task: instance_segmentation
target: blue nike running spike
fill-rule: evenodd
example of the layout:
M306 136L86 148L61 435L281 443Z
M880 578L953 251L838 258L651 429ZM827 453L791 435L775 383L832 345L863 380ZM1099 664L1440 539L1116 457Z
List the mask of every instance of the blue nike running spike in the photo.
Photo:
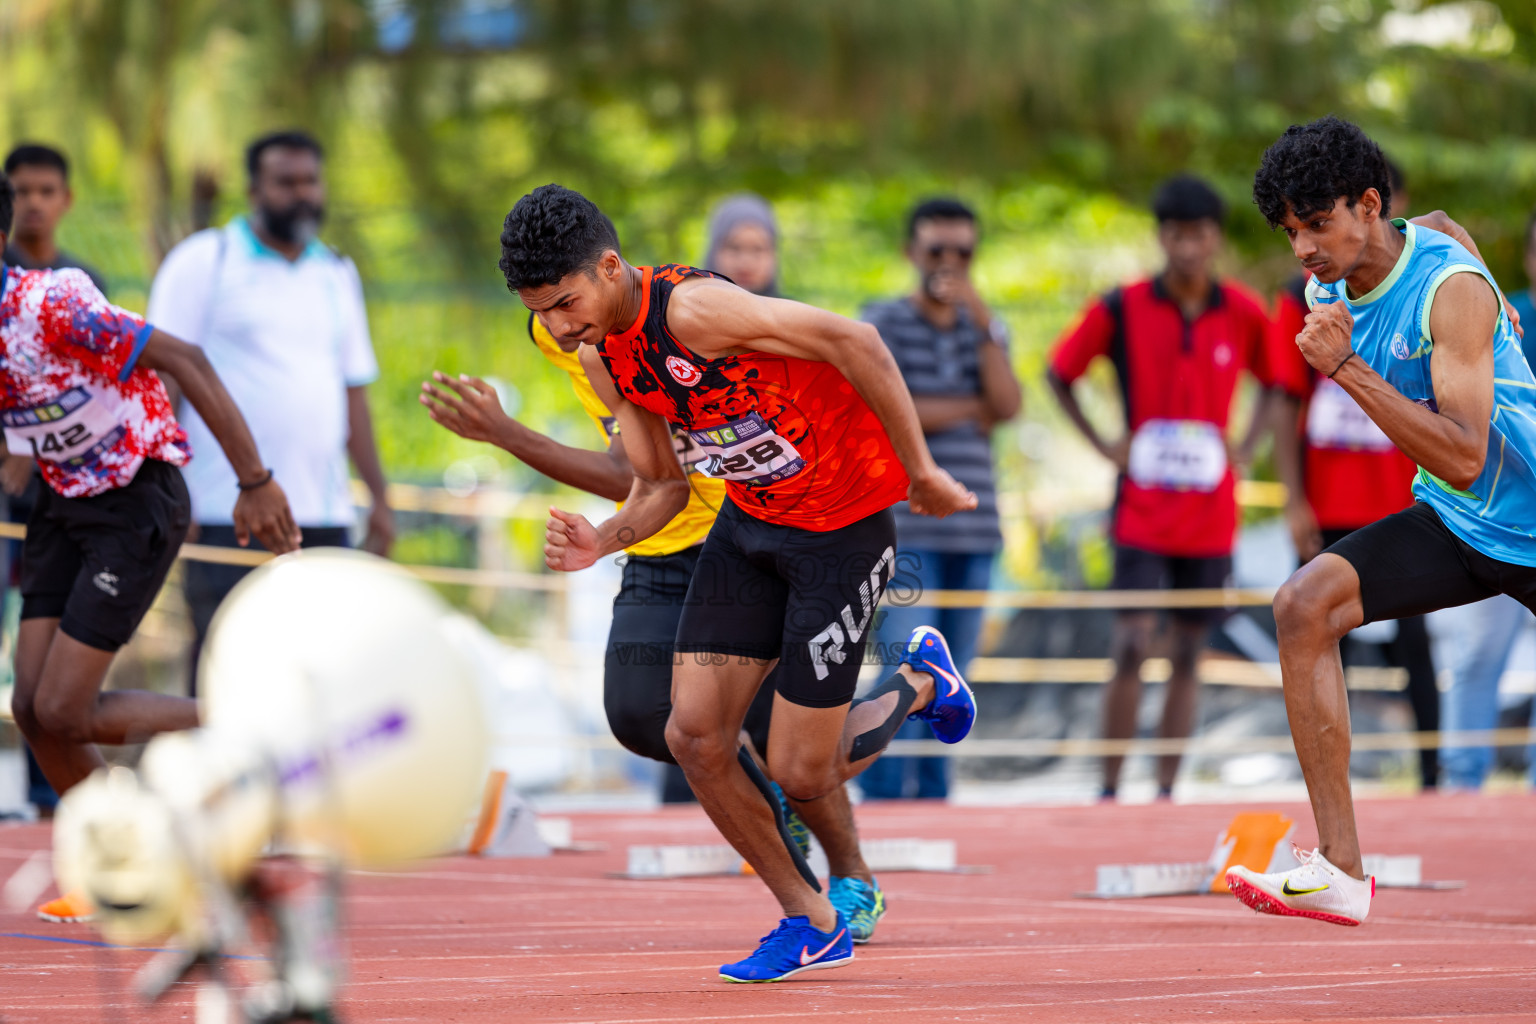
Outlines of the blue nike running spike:
M721 966L720 975L726 981L740 983L761 983L783 981L803 972L838 967L851 962L854 956L852 941L847 921L840 913L832 932L822 932L811 926L807 917L799 916L782 919L774 931L761 939L758 949L744 960Z
M930 723L937 738L946 743L957 743L968 735L976 717L976 704L974 696L954 662L944 638L937 629L927 625L917 627L910 636L902 662L915 670L933 675L936 695L926 708L912 713L908 718L921 719Z

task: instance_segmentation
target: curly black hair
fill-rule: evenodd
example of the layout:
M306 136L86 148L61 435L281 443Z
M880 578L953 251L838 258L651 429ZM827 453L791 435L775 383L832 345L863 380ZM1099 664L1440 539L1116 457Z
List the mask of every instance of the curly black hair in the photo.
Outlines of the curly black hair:
M617 233L611 221L584 195L556 184L549 184L537 188L521 198L507 215L500 239L502 255L498 264L511 291L555 284L576 270L591 270L607 250L620 251Z
M1389 165L1381 149L1356 125L1331 115L1304 125L1293 125L1264 153L1254 182L1253 199L1272 228L1279 225L1290 212L1301 219L1332 208L1341 196L1350 207L1371 187L1379 192L1384 210L1390 209L1392 192Z

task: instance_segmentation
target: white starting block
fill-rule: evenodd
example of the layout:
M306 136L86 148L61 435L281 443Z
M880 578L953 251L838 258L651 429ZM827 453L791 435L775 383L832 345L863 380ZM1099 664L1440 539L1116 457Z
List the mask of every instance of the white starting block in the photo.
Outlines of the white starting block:
M620 877L636 879L658 879L750 874L751 869L734 849L727 845L673 845L651 846L629 846L627 870ZM956 841L910 838L865 840L861 842L861 852L871 871L878 874L910 871L951 872L959 870ZM813 838L808 863L818 877L828 876L828 864L825 854Z
M601 844L582 844L574 841L572 823L569 818L546 818L537 816L532 808L510 783L506 771L492 770L488 776L479 813L467 837L461 844L461 849L470 855L489 857L545 857L556 851L582 851L602 848Z
M1209 859L1202 862L1151 864L1101 865L1097 868L1096 886L1092 892L1077 894L1083 897L1108 899L1229 892L1224 879L1228 868L1239 865L1267 873L1285 871L1298 865L1291 839L1296 824L1275 812L1245 812L1237 815L1216 841ZM1451 889L1463 887L1464 882L1425 882L1422 876L1422 858L1417 855L1376 855L1363 856L1364 871L1375 876L1377 887L1400 888Z

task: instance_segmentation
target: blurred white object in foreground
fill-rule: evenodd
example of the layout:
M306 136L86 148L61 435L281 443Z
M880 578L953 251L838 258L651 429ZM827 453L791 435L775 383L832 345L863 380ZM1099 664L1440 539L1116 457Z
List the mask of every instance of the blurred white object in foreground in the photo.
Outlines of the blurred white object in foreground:
M489 750L478 665L457 641L452 612L428 587L385 561L357 552L319 548L278 559L255 571L232 592L212 624L199 674L204 728L152 740L136 774L123 769L98 772L61 801L54 836L56 874L64 889L82 892L96 907L98 928L113 941L141 942L174 934L185 947L215 953L225 947L236 892L274 841L289 849L322 850L349 867L385 867L451 850L481 793Z

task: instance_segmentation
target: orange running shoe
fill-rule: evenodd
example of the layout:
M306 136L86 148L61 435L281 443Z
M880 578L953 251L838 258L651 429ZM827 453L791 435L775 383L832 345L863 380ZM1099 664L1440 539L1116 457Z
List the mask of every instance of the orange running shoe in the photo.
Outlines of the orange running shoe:
M92 920L94 909L81 892L71 892L44 903L37 911L37 916L43 920L58 923L80 923Z

